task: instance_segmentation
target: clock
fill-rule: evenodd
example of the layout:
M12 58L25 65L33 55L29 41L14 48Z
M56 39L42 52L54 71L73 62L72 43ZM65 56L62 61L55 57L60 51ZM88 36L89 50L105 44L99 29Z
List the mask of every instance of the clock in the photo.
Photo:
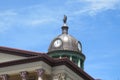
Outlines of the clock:
M56 39L54 42L54 46L56 47L60 47L62 44L62 43L61 39Z
M78 40L78 47L79 51L82 51L82 46L80 42Z

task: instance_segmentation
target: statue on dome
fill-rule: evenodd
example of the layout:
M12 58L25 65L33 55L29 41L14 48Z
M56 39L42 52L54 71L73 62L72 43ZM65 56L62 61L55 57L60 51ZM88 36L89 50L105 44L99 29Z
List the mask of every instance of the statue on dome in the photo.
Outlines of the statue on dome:
M65 25L67 21L67 16L65 15L64 14L64 18L63 21Z

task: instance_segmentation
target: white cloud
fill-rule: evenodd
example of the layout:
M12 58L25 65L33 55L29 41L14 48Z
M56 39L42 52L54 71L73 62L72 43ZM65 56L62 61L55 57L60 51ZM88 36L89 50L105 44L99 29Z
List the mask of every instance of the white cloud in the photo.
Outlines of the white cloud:
M43 5L32 5L32 6L19 9L9 10L5 10L1 12L0 13L0 32L8 29L12 27L12 28L18 25L26 26L30 27L37 26L42 25L40 24L52 23L56 22L57 24L58 15L60 16L66 14L69 16L84 14L88 14L92 16L95 15L100 12L111 9L116 9L117 5L119 5L120 1L120 0L78 0L74 1L76 0L70 0L72 1L69 0L68 5L64 5L53 7L51 7ZM65 4L68 2L64 3ZM79 6L76 6L77 5Z
M15 10L17 9L12 10L8 10L2 11L0 13L0 32L3 32L11 28L20 26L23 27L21 26L26 27L31 27L40 25L45 24L50 22L55 21L52 17L53 17L55 13L47 7L45 7L38 5L40 6L36 5L38 6L34 5L36 6L32 6L21 9Z
M91 15L91 16L95 15L100 12L107 10L114 9L118 8L119 3L120 5L120 0L77 0L77 3L82 4L83 4L85 5L80 8L82 9L80 9L74 13L76 14L80 14L87 13Z
M10 16L14 16L18 14L17 13L11 10L5 10L7 11L0 12L0 17Z
M11 25L13 24L15 16L17 15L17 13L11 10L5 10L7 11L0 12L0 32L3 32L7 30L10 26Z
M27 20L24 24L26 24L28 26L35 26L48 23L55 20L51 19L43 18L45 19L36 19L32 20L31 18L31 20Z

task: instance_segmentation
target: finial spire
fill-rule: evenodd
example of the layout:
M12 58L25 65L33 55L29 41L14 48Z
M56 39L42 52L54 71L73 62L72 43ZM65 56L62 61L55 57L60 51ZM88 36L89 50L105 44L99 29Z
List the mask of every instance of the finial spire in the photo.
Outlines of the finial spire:
M68 34L68 27L66 23L67 21L67 17L68 16L64 15L63 22L64 23L62 27L62 34Z

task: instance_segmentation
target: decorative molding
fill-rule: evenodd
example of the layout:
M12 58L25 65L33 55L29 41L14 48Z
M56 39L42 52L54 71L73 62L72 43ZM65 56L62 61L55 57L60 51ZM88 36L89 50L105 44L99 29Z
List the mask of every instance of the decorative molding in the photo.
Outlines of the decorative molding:
M8 80L8 75L6 74L2 74L1 76L0 74L0 78L3 80Z
M27 78L28 72L26 71L22 71L21 73L20 71L20 75L22 79L23 80L27 80Z
M53 77L53 80L66 80L66 74L64 73L59 73Z
M42 77L45 71L44 69L38 69L36 70L39 77Z
M38 76L38 80L42 80L43 74L44 76L45 70L43 69L37 69L36 71Z

